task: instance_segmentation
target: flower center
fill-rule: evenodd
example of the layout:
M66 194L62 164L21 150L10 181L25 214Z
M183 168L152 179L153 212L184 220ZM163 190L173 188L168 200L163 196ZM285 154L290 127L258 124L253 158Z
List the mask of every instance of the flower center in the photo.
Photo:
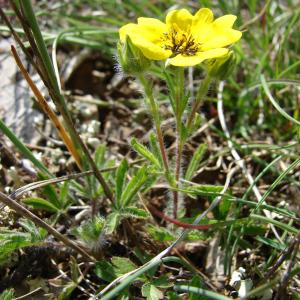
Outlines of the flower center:
M192 36L192 35L181 30L176 28L172 28L169 32L164 33L163 37L162 38L164 45L163 44L164 49L169 50L171 50L174 56L175 56L179 54L190 56L194 56L199 49L200 45L200 43L195 42L195 40Z

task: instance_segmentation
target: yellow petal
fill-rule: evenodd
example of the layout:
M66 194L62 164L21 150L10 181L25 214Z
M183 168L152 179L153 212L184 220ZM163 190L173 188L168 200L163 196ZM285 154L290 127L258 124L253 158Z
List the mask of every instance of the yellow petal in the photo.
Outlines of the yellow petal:
M141 17L139 18L138 19L138 24L150 28L154 29L161 32L165 32L167 31L167 27L166 24L157 19L153 18L149 18Z
M200 28L203 26L208 24L212 22L214 17L213 18L213 14L211 10L207 8L203 8L199 10L198 11L193 18L193 20L192 25L194 29Z
M139 18L139 24L135 24L131 23L124 26L120 28L119 33L121 42L125 42L126 35L130 36L132 43L141 50L144 55L149 59L156 60L163 60L171 56L172 52L170 50L166 50L161 46L162 42L161 37L162 33L162 29L167 28L162 26L163 23L158 20L153 19L149 20L151 18ZM155 25L159 25L158 27L154 26L151 29L151 23Z
M207 59L215 58L223 56L227 54L228 53L228 49L224 48L217 48L219 49L214 49L202 52L198 52L195 56L185 56L180 54L175 57L170 59L169 62L172 65L181 67L188 66L194 66L201 63L202 62Z
M182 9L178 10L174 10L169 12L166 17L166 23L169 30L173 28L175 23L175 28L179 28L181 30L185 32L187 32L189 31L192 24L193 18L193 17L190 13L190 12L185 9Z
M127 24L123 26L119 29L119 34L121 42L124 43L127 35L129 35L133 33L136 33L138 24L128 23L130 24Z
M213 14L211 10L207 8L203 8L199 10L198 11L193 18L192 26L191 27L191 31L192 35L195 40L200 42L202 37L203 39L209 32L211 28L208 24L211 24L213 20Z
M240 31L232 29L228 29L217 26L213 26L212 31L211 29L210 33L202 42L201 50L205 51L206 50L217 48L221 48L232 44L236 42L241 38L242 34Z
M160 46L152 42L145 38L141 35L135 34L130 34L130 37L132 41L132 43L142 51L143 55L149 59L156 60L162 60L166 59L172 55L172 51L168 50L166 50Z
M233 25L237 18L235 15L224 15L224 16L217 18L213 23L224 28L226 27L228 28L232 28Z
M125 36L128 35L132 36L131 35L135 34L143 36L146 39L155 43L161 43L162 41L163 34L167 31L167 26L159 20L151 18L139 18L138 20L138 24L135 24L131 23L124 26L120 28L119 32L121 41L124 42L125 40Z
M157 19L151 18L146 18L140 17L142 18L138 18L138 25L143 35L146 39L155 43L161 43L163 35L167 32L167 27L164 23Z

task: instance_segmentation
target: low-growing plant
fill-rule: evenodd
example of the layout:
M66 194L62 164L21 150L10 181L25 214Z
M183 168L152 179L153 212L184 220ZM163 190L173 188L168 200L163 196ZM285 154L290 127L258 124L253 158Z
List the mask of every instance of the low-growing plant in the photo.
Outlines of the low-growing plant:
M62 13L75 28L59 32L56 36L42 33L30 0L18 1L10 0L11 7L22 28L15 28L1 8L1 16L20 48L11 47L14 59L42 111L49 119L74 162L73 173L57 178L0 119L0 128L22 155L31 161L36 168L38 181L19 188L10 195L0 194L0 200L23 217L14 226L0 229L0 265L8 264L11 254L26 247L43 245L48 233L81 256L71 254L68 259L69 268L67 273L56 266L64 280L58 293L58 299L71 298L78 290L91 299L129 299L135 295L151 300L167 299L228 299L228 293L218 293L216 288L180 249L181 242L205 241L212 240L217 243L211 254L215 258L215 252L222 262L224 274L230 277L238 249L254 249L252 241L267 247L269 256L259 267L250 270L257 279L254 288L252 282L247 287L241 270L235 292L242 299L273 293L278 283L277 298L285 294L289 279L299 274L296 263L300 241L298 229L292 224L300 219L286 207L279 207L265 202L270 193L283 182L299 184L288 176L300 163L296 150L291 155L285 152L298 144L270 148L270 145L241 145L230 136L223 110L223 95L232 91L223 90L225 80L231 81L234 91L240 91L239 83L231 79L237 65L244 65L245 55L239 44L244 26L233 29L237 16L229 13L215 19L211 8L201 8L193 15L186 9L173 8L168 11L164 22L159 19L139 16L144 12L136 3L124 1L123 5L137 16L137 23L128 23L125 16L119 19L100 15L92 20L120 26L118 42L116 28L98 28L94 25L85 25L86 19ZM134 78L141 89L145 109L152 123L146 138L130 137L127 147L132 151L126 155L114 155L108 146L102 142L92 150L86 144L62 91L56 59L56 48L63 41L100 49L109 56L116 52L117 69L123 77ZM226 165L226 174L218 174L211 185L196 178L211 160L217 160L216 165ZM218 86L217 100L210 95L208 101L217 101L217 111L212 107L211 115L218 114L220 128L200 113L212 86ZM276 110L294 125L299 126L299 121L284 111L271 94L266 78L261 74L259 84ZM211 143L194 138L202 127L209 128L218 136L216 144L224 140L226 144L222 149L216 146L215 155L211 149ZM45 97L24 66L19 55L20 50L38 74L48 93ZM259 167L264 166L255 180L238 152L246 155L249 151ZM260 146L278 155L270 163L250 152ZM269 172L275 179L262 195L257 187L258 181ZM237 187L231 188L231 182L237 170L241 171L249 185L246 189L237 181ZM282 171L277 171L275 166L284 157L295 159ZM109 2L103 1L111 16L118 16L120 8L112 8ZM237 132L247 138L250 130L246 121ZM276 272L287 258L289 263L281 279ZM153 14L162 14L159 8L142 1ZM12 299L14 290L5 290L0 299ZM223 0L218 2L223 11L234 9ZM47 50L47 43L53 39L52 60ZM255 13L256 1L248 1L249 11ZM95 34L108 38L102 41L89 39ZM295 68L294 64L278 75L286 74ZM254 88L242 92L241 101ZM262 11L261 19L270 4L268 0ZM47 95L52 99L55 109L46 101ZM239 107L242 116L247 115L246 108ZM257 201L252 201L249 195L252 191ZM158 82L164 91L156 90ZM241 190L236 197L233 188ZM295 241L290 242L289 236L296 236ZM26 43L21 40L20 35L26 36ZM94 8L93 1L86 2ZM211 261L214 268L217 262Z

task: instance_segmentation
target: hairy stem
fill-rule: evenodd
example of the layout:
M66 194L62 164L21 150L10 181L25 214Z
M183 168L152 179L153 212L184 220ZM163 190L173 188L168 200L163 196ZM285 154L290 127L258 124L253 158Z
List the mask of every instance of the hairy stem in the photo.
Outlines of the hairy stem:
M183 105L184 89L184 68L178 67L175 71L176 76L175 99L175 108L176 130L176 161L175 172L176 186L178 189L178 183L180 178L181 168L182 153L184 141L182 131L182 116L184 109ZM173 196L174 194L173 205L173 216L175 220L177 217L178 206L179 196L179 192L174 190Z
M161 125L158 108L153 96L152 89L151 85L144 75L139 75L138 78L140 82L144 88L145 94L147 99L147 103L151 111L152 116L153 118L157 136L164 166L165 171L168 178L169 172L169 166L168 159L165 148L164 143L163 135L161 129Z

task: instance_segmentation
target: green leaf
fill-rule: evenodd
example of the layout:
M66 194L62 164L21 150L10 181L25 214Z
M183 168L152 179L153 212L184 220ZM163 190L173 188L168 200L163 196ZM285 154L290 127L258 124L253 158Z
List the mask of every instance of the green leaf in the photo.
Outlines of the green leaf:
M183 140L187 140L188 136L188 131L186 126L184 126L186 125L182 123L181 126L181 133L180 131L181 139Z
M147 179L144 184L141 190L142 193L147 193L147 191L149 191L156 182L158 178L157 174L153 175L148 173L147 175Z
M58 208L61 207L61 203L58 196L56 192L56 189L51 185L47 185L42 188L43 194L47 200L53 204L54 206ZM44 178L44 176L41 176L39 173L38 178L39 180L43 180Z
M189 285L195 287L199 288L203 288L203 286L201 278L199 276L195 275L192 279ZM190 292L188 300L189 299L190 300L197 300L199 299L198 295L191 293ZM203 295L201 298L201 299L205 300L209 299L209 298Z
M215 197L219 196L223 188L223 186L211 185L207 185L203 184L205 185L196 185L190 186L185 189L181 190L181 191L186 193L190 195L191 196L198 196L211 197Z
M110 213L107 217L106 224L105 229L106 227L106 233L108 234L112 234L115 230L119 224L121 219L121 216L119 212L117 211Z
M140 208L134 207L127 207L123 209L122 208L121 214L125 216L133 217L137 218L141 218L145 219L149 217L151 215L145 210Z
M168 298L166 299L171 300L182 300L182 298L178 296L175 292L168 292Z
M207 148L206 144L200 144L198 148L196 150L188 166L185 176L185 180L191 181L190 180L193 178L194 174L197 170L201 161L202 160Z
M155 157L158 159L161 169L163 165L163 162L160 150L158 144L157 138L154 132L151 131L149 138L150 148Z
M229 196L224 195L222 198L222 199L218 206L213 209L213 213L215 218L218 220L225 220L227 216L231 206L231 201L228 200L228 198ZM210 204L213 200L213 197L209 197Z
M198 130L201 125L201 124L203 121L203 119L199 113L196 113L194 119L192 123L192 125L189 131L189 134L191 134L196 131Z
M115 256L113 257L112 258L112 263L114 270L115 273L117 277L121 276L127 273L136 269L137 267L131 260L125 257L121 257Z
M164 275L160 277L151 281L151 285L152 284L157 287L164 288L168 288L174 285L173 284L172 282L169 282L169 279L167 275Z
M280 251L284 251L282 250L286 249L287 245L277 242L277 240L272 239L261 236L256 236L258 237L254 238L262 244L268 245L270 247L276 249Z
M106 145L104 144L100 144L97 148L95 152L95 162L98 168L100 168L104 166L105 164L105 159Z
M18 223L31 235L31 242L39 242L43 240L47 235L47 233L46 229L42 228L36 226L34 222L28 219L19 219Z
M189 231L185 239L185 240L189 241L193 241L206 240L207 238L207 231L197 230L193 230Z
M173 241L175 240L175 236L167 229L162 227L157 227L150 224L146 227L146 229L147 233L155 240L162 242Z
M261 226L251 225L246 225L248 226L244 226L243 233L244 235L248 235L261 236L265 235L266 231L266 228Z
M116 195L117 207L120 207L120 202L122 194L125 181L126 177L126 173L128 169L128 165L127 160L123 159L116 172Z
M161 166L159 162L159 161L152 152L143 145L138 142L134 137L131 141L131 145L135 151L141 155L141 156L145 158L154 165L158 167L159 169Z
M19 221L20 225L28 232L21 232L14 230L10 230L0 229L0 264L6 263L10 258L11 253L18 249L25 247L37 245L44 241L45 237L47 234L46 230L36 227L32 221L21 219Z
M41 198L35 197L30 197L32 198L27 198L21 201L24 203L29 206L30 206L35 209L40 209L45 210L51 212L58 212L60 209L55 206L50 202L47 200Z
M103 232L103 231L105 224L105 219L100 216L95 216L93 219L89 220L75 229L73 234L77 234L91 249L94 246L98 247L99 243L99 240Z
M157 300L162 299L164 295L163 294L158 288L153 285L149 283L147 283L142 286L142 295L144 298L145 296L147 300Z
M61 209L65 209L71 202L71 198L69 196L69 190L70 184L67 180L61 187L60 190L60 194L59 198L60 202L60 207Z
M180 114L181 116L184 112L189 99L189 95L184 95L184 96L181 102L180 109Z
M110 282L114 280L117 276L115 273L113 265L107 261L104 260L96 262L95 267L95 274L100 278L108 282Z
M0 294L0 300L13 300L14 296L14 289L8 289L4 290L4 292Z
M195 185L187 187L185 190L181 190L181 191L186 193L191 196L198 196L207 197L210 203L214 200L214 198L221 195L221 191L223 190L223 186L211 185ZM218 220L224 220L226 217L229 211L231 204L230 198L230 194L226 194L222 195L222 199L218 206L213 209L213 213L215 218Z
M141 168L140 168L136 174L130 181L126 187L122 194L121 201L121 207L123 207L123 208L129 205L138 192L146 181L147 180L147 176L146 172L147 168L144 166Z

